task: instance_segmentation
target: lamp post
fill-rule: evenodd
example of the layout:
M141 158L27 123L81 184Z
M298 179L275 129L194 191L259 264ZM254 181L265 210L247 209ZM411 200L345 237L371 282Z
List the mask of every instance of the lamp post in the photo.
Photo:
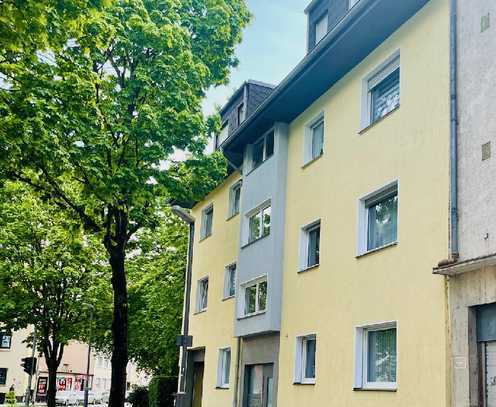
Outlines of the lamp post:
M89 385L90 370L91 354L92 329L93 313L93 305L87 304L89 311L89 325L88 348L87 357L86 376L84 392L84 401L83 406L88 407Z
M177 407L183 407L186 391L187 356L188 346L191 346L191 338L189 335L189 322L192 270L193 249L194 235L194 228L195 218L190 215L186 210L178 206L172 206L171 208L172 212L187 224L189 225L189 233L188 256L185 280L185 286L183 310L183 315L182 334L178 341L181 350L180 361L180 366L176 404Z

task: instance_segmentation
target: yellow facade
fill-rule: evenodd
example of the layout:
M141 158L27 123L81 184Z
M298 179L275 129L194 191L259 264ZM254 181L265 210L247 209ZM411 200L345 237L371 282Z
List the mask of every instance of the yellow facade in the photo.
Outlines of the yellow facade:
M284 262L277 401L277 407L326 406L406 407L410 406L439 407L450 405L445 282L432 274L432 266L448 256L449 199L449 0L432 0L363 61L330 89L289 125L285 215ZM223 300L225 266L236 261L240 246L240 216L228 219L229 191L240 177L236 172L194 208L192 214L196 219L192 284L190 334L194 337L193 349L205 349L202 407L232 407L236 380L237 340L234 336L235 299ZM356 327L394 321L397 329L397 387L394 391L374 390L354 390ZM398 238L396 244L365 255L357 256L359 200L393 181L398 183ZM370 127L361 130L363 79L398 51L400 55L400 107ZM315 333L317 340L315 384L294 384L296 337ZM299 273L299 252L302 227L321 219L320 266ZM323 112L325 120L324 154L312 163L304 165L305 130L309 123ZM216 389L219 349L231 347L230 389ZM200 234L202 210L214 203L213 234L202 241ZM196 313L198 280L209 277L208 307L206 312Z
M432 266L448 256L449 116L449 19L448 0L436 0L429 3L350 73L326 93L290 125L286 217L285 253L278 403L279 407L306 406L447 406L446 324L444 282L432 275ZM355 327L387 321L397 321L397 391L354 391ZM399 180L398 244L357 258L358 199L394 180ZM401 55L401 107L359 135L362 79L398 50ZM296 337L311 333L317 335L316 385L293 385ZM321 267L298 274L298 250L301 227L321 218ZM305 124L322 111L325 115L325 143L323 156L305 168L301 167Z
M193 337L193 349L205 349L205 356L202 407L232 406L234 394L237 342L234 336L235 301L233 297L224 301L224 289L225 267L236 262L239 248L239 237L240 219L239 215L229 218L229 197L230 189L240 178L239 173L234 173L221 185L193 208L192 214L195 218L195 235L193 253L191 306L190 333ZM217 389L217 373L219 349L231 347L230 389ZM209 278L208 306L205 312L196 313L198 281L205 277ZM212 203L214 210L212 236L202 240L200 231L202 220L202 211Z

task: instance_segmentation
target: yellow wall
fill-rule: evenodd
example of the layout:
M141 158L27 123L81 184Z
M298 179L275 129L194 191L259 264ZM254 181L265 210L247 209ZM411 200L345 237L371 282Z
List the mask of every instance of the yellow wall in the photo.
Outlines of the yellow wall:
M321 406L409 406L438 407L447 405L446 387L445 310L444 281L432 274L432 268L439 260L447 257L448 240L449 123L448 0L433 0L364 61L324 95L290 125L286 218L285 254L278 407ZM397 320L398 363L396 392L372 391L353 391L355 326ZM396 179L399 181L399 208L398 245L356 259L358 199ZM401 53L401 107L359 136L362 79L398 49ZM317 333L316 385L293 385L296 335ZM298 275L298 250L301 227L320 218L322 222L321 239L321 264L319 268ZM303 156L304 126L323 109L325 113L325 151L322 157L305 168L301 167Z
M237 344L234 333L235 299L223 300L225 267L237 261L237 257L239 246L240 214L228 220L229 196L230 187L240 178L239 173L234 173L221 185L193 208L192 215L196 218L195 229L194 255L192 277L190 333L193 337L193 348L205 348L205 366L203 386L203 407L232 406L234 392ZM231 347L231 357L230 390L216 389L218 358L219 348ZM207 275L209 279L208 306L205 312L196 314L196 305L198 281ZM214 208L212 235L202 241L200 237L202 210L212 203Z
M21 358L30 357L32 353L31 349L28 348L24 342L28 336L28 335L32 333L32 328L27 329L23 329L12 333L11 348L9 349L0 349L0 368L7 368L7 380L5 385L0 385L0 393L7 393L13 384L17 396L19 397L25 394L27 387L27 383L28 375L23 370L21 366ZM35 388L34 383L32 388Z

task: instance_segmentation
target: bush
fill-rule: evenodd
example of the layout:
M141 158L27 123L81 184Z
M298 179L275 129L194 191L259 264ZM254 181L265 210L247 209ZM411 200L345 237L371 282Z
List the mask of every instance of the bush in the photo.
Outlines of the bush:
M129 394L128 398L128 402L132 404L133 407L148 407L149 405L149 392L147 387L137 387Z
M161 376L154 376L151 381L149 387L149 407L174 407L174 396L177 391L177 377Z

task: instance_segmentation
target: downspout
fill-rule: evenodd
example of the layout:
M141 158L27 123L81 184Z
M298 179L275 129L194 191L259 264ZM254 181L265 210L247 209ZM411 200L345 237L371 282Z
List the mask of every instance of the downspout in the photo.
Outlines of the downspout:
M233 403L233 407L238 407L239 401L239 393L240 371L242 348L241 350L242 344L242 340L239 336L237 339L237 355L236 360L235 377L234 398Z
M457 80L458 71L457 44L457 0L451 0L450 13L450 213L451 217L450 228L450 260L455 263L459 257L458 203L458 109Z
M173 213L180 217L183 221L189 225L189 231L188 252L187 265L185 275L185 285L183 309L182 339L179 371L178 390L178 396L176 406L185 406L186 386L186 380L188 369L188 347L192 344L188 344L189 330L190 303L191 295L192 267L195 224L195 219L180 207L175 206L171 208Z

